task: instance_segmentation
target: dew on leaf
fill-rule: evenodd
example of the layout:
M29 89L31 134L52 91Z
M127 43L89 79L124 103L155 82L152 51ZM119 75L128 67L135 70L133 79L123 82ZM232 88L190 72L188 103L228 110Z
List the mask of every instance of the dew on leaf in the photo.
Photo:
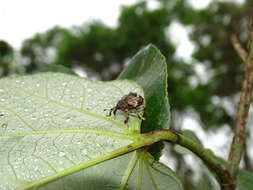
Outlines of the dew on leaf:
M53 174L57 171L66 169L72 167L76 164L85 162L89 159L104 155L121 147L126 146L133 141L123 139L116 137L105 136L103 132L123 133L121 128L104 120L105 113L98 113L102 110L109 107L114 104L117 99L112 97L115 93L106 93L108 88L107 84L88 81L89 80L58 73L56 74L48 73L22 77L12 80L8 84L8 78L6 85L10 84L8 90L9 96L5 93L0 93L0 103L6 107L12 109L20 118L16 117L11 111L0 110L0 125L6 121L9 125L6 130L9 133L15 132L24 136L14 137L8 137L10 144L0 151L2 152L0 162L7 165L8 155L6 152L10 152L10 164L12 164L18 179L26 181L36 181ZM48 79L47 93L48 97L43 97L45 96L43 83L37 83L38 79L43 82L44 79ZM14 174L3 173L0 168L0 177L7 177L11 179L15 178ZM128 92L132 89L131 83L121 82L125 85L123 90ZM92 113L80 110L80 103L85 107L89 108ZM11 182L7 189L19 189L15 185L20 186ZM0 135L0 143L4 144L8 138ZM20 119L22 119L30 125L31 129L26 126ZM13 83L17 86L22 88L12 89ZM76 81L81 84L84 90L78 87ZM93 131L101 132L101 135L93 134ZM108 140L115 137L115 141ZM36 148L30 148L33 144ZM0 182L0 190L3 186ZM0 88L1 91L6 88ZM5 130L2 127L1 132ZM15 83L16 79L19 84ZM114 143L113 147L110 143ZM41 91L41 94L36 94ZM33 133L32 129L36 130ZM18 146L13 145L18 144Z
M83 149L82 152L84 155L87 155L87 149Z
M68 118L67 117L65 121L67 122L70 122L71 120L71 118L69 117Z
M66 155L66 153L64 152L59 152L59 156L62 157Z

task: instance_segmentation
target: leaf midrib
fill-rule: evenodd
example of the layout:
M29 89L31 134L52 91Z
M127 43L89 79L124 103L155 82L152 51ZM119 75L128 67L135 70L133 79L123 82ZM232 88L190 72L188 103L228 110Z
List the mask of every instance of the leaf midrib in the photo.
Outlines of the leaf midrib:
M84 130L76 129L72 129L70 130L48 130L42 131L44 130L32 131L22 132L4 133L0 135L3 136L23 136L32 135L49 134L59 134L63 133L64 134L68 133L83 134L95 134L108 136L121 138L122 139L126 139L133 140L133 141L137 139L138 134L133 134L133 133L130 135L121 133L109 132L105 131L91 130Z

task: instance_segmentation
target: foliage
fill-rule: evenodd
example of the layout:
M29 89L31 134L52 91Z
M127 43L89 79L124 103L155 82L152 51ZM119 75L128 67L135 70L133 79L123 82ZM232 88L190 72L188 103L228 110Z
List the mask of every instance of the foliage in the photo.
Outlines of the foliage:
M50 64L59 64L71 68L79 68L99 74L103 80L108 80L116 78L126 62L140 47L152 43L156 45L166 57L168 64L168 81L170 81L168 88L173 110L178 112L185 112L189 107L193 108L200 116L202 122L202 126L208 128L221 126L224 124L231 124L231 116L221 105L213 104L213 94L219 97L229 97L233 95L238 91L240 78L240 62L231 45L229 39L230 33L240 33L242 41L245 41L247 35L240 32L245 28L246 18L242 14L248 10L248 4L240 5L228 2L224 3L214 2L205 9L201 10L195 10L189 6L188 2L183 0L179 0L172 3L169 1L161 1L162 6L152 10L147 9L147 2L143 1L131 6L123 7L119 20L119 25L115 28L110 28L97 21L78 27L67 29L56 27L43 34L38 34L33 38L25 41L21 51L23 55L29 60L27 68L28 72L33 72ZM179 21L186 25L194 26L191 33L192 39L196 46L196 50L193 55L196 60L190 64L174 56L176 47L171 41L171 37L167 35L170 24ZM211 77L206 83L199 81L199 85L191 86L191 79L197 80L194 65L195 61L200 62L206 66L210 73ZM52 58L49 62L48 60L51 51L55 52ZM230 85L231 78L235 83L235 85Z
M9 74L11 70L11 63L13 59L13 55L14 53L12 47L8 43L4 41L0 41L0 76L5 76Z
M176 121L181 120L182 115L187 114L192 111L198 113L202 127L208 129L213 129L227 124L231 126L233 115L219 103L214 103L216 99L227 99L231 102L233 98L239 91L242 73L242 64L238 57L234 51L230 42L230 35L234 33L238 36L245 47L247 47L246 40L248 35L246 31L248 27L251 1L247 0L241 4L230 1L221 2L219 1L214 1L206 8L197 10L193 9L187 0L177 0L173 1L165 0L160 0L157 8L149 10L147 1L141 1L133 5L123 7L119 18L117 27L113 28L109 27L98 21L94 21L90 23L68 29L57 27L51 29L44 33L37 34L32 38L26 40L23 44L21 50L22 57L25 62L26 73L32 73L40 71L59 71L68 72L77 69L87 71L89 76L99 76L103 80L108 80L115 79L127 63L130 58L142 47L150 43L155 44L161 51L164 55L167 61L168 91L173 116L170 128L180 129ZM178 22L190 28L190 37L195 46L192 60L185 60L178 58L175 54L177 46L171 42L173 36L168 35L171 24ZM10 61L13 54L13 50L8 59L7 65L6 58L1 59L0 68L4 68L3 76L10 74L9 69ZM198 64L206 69L206 80L201 80L195 71ZM192 81L197 81L193 86ZM0 50L0 58L3 55Z
M205 9L192 12L182 12L178 11L179 17L183 24L195 26L192 28L191 37L192 41L196 44L197 48L193 55L193 57L202 63L205 64L209 71L214 71L210 85L213 94L220 96L228 96L238 92L242 80L241 76L242 66L241 61L238 55L234 53L233 47L230 42L231 34L236 34L239 38L241 42L246 43L248 36L248 27L250 12L249 2L241 5L235 3L219 2L213 2ZM233 80L235 85L230 85Z
M146 147L156 142L157 137L151 135L141 136L141 120L132 116L128 123L124 124L124 115L119 113L113 118L107 117L106 109L113 107L121 97L130 92L135 92L144 97L143 89L135 82L128 80L118 80L110 82L97 82L71 75L56 73L45 73L34 75L0 79L0 111L1 115L0 164L2 169L0 173L0 189L31 189L41 187L45 189L78 189L82 188L89 189L146 189L150 187L157 189L165 189L169 186L172 190L182 190L183 186L175 173L166 166L154 160L148 152ZM136 61L137 57L148 60L143 63L143 68L152 69L155 63L158 71L166 76L165 60L155 47L149 46L134 58L127 71L137 71L134 67L139 65ZM166 82L162 84L160 78L155 75L152 79L154 86L159 86L160 92L155 88L151 88L149 83L141 83L144 89L148 89L146 101L147 117L153 109L161 108L160 102L154 101L153 97L162 95L167 103ZM165 115L158 115L162 123L167 123L170 115L169 109ZM155 129L167 128L167 125L159 126L153 126L153 120L147 119L147 123L143 127L147 127L149 123ZM130 74L122 73L121 78L131 79ZM142 78L149 80L151 75L147 75ZM157 147L156 152L161 151ZM109 171L113 175L107 175Z
M164 57L154 46L150 45L141 51L135 56L132 59L126 68L122 72L117 79L130 79L136 81L144 90L146 101L145 117L145 121L143 121L141 130L143 133L152 131L156 129L170 129L170 106L168 101L167 88L167 70L166 61ZM161 151L164 145L160 143L153 147L148 150L155 156L155 159L159 160ZM160 151L156 151L158 147Z

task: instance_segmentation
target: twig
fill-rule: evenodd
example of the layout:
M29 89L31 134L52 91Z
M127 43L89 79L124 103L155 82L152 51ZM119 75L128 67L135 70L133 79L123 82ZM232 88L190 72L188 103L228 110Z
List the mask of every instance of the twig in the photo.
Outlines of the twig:
M239 56L240 56L244 63L245 62L246 62L248 55L247 51L242 47L236 35L234 34L232 34L230 40L231 38L231 42L234 48L237 52Z
M245 59L244 54L243 56L245 60L245 68L244 80L242 86L241 94L237 112L235 123L235 132L233 140L231 145L230 150L228 161L228 170L232 178L236 179L236 176L238 171L239 165L243 152L244 152L246 136L246 126L251 99L252 92L253 74L253 25L251 22L250 33L250 50L246 59ZM237 53L241 56L243 55L239 53L240 52Z
M23 190L28 189L36 189L43 185L66 176L95 165L104 161L114 158L132 151L138 150L138 149L149 146L161 141L167 141L178 144L190 150L198 156L209 168L215 175L216 178L219 182L222 187L229 185L231 181L230 177L224 165L220 163L219 159L209 150L206 149L202 146L194 142L190 139L182 135L175 131L169 130L158 130L136 136L137 140L130 144L103 155L99 157L80 164L54 174L44 178L40 180L34 181L22 187Z
M172 130L158 130L142 135L145 137L142 141L142 142L151 140L153 142L147 143L147 142L144 144L150 144L154 143L154 139L155 137L157 142L163 140L178 144L186 148L194 153L199 157L212 172L216 178L219 183L222 190L224 190L234 184L234 182L227 170L225 165L221 163L220 159L217 158L210 150L206 149L202 146L194 142L190 139L180 134L176 131ZM151 138L146 138L148 136Z

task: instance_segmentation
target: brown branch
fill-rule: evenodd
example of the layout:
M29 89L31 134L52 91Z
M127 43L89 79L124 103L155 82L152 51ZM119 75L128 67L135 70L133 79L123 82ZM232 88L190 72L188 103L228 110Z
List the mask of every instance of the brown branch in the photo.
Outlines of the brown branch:
M246 62L248 56L248 52L242 47L236 35L234 34L232 34L230 40L231 38L231 42L234 48L237 52L239 56L240 56L244 63L245 62Z
M235 122L235 126L234 137L231 145L230 150L228 161L228 170L232 178L235 179L238 171L240 161L244 151L245 146L246 134L246 124L247 122L249 109L251 101L252 90L253 76L253 24L251 24L250 33L250 48L249 53L246 59L244 58L245 54L246 53L242 53L243 55L238 54L243 57L244 60L245 59L245 69L244 80L242 84L242 87L240 99L239 103ZM230 188L235 190L235 187Z

